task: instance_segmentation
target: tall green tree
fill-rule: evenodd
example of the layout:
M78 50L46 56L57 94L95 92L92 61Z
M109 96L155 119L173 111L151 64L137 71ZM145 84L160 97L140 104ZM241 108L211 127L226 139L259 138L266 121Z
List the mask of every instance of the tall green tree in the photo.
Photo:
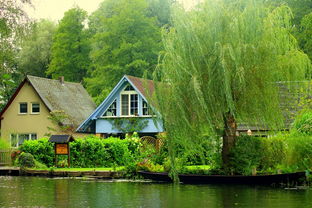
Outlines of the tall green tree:
M45 19L33 23L30 30L29 34L24 38L21 45L21 49L18 54L18 69L23 75L27 74L37 76L44 77L46 76L46 72L49 66L51 59L51 54L52 38L56 30L56 25L55 23Z
M223 137L222 156L224 170L228 171L229 154L236 140L237 124L242 121L260 125L268 125L272 128L278 128L283 121L282 114L279 107L278 90L275 81L302 80L309 76L310 62L307 56L298 49L297 42L291 34L291 10L286 6L275 8L265 6L264 1L252 0L206 0L193 11L185 11L180 8L175 8L173 18L173 27L169 32L165 30L163 36L165 51L162 61L159 66L154 79L163 81L157 85L155 104L164 119L169 139L169 153L173 167L175 167L176 150L180 146L200 150L197 144L209 137Z
M64 76L66 80L71 81L80 82L86 74L87 70L89 66L89 48L88 35L85 29L85 25L84 24L87 17L87 12L79 8L73 8L65 12L64 16L60 22L53 38L52 48L51 55L51 62L48 69L47 74L48 75L52 76L52 78L57 78L60 76Z
M157 62L158 53L161 48L161 41L160 30L157 24L156 17L148 17L148 6L146 0L119 0L117 1L104 1L99 10L94 13L90 22L90 28L95 34L92 39L92 49L90 55L92 61L91 76L90 78L85 79L87 89L93 97L97 97L100 102L108 93L120 78L125 74L137 76L143 76L144 71L147 71L149 75L153 72Z
M18 48L18 44L21 37L23 37L28 28L28 24L29 20L23 8L26 5L32 4L30 0L0 0L0 110L7 101L13 90L15 86L13 78L17 78L16 59L16 55Z
M300 46L305 53L309 55L310 60L312 60L312 20L312 12L303 17L301 21L300 27L299 27L297 32L296 33L296 37L297 37L300 44Z

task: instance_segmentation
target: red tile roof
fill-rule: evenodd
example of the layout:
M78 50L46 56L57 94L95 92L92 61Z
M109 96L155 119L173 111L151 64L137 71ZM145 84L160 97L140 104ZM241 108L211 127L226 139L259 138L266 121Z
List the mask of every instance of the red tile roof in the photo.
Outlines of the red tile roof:
M148 97L152 96L153 92L154 94L155 88L154 81L146 79L136 77L128 75L125 76L132 82L132 83L140 92L147 100L148 98Z

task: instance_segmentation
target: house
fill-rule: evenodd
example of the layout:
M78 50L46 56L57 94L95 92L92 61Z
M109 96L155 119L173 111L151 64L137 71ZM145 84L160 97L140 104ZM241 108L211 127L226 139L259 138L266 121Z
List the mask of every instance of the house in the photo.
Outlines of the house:
M56 133L61 133L62 129L59 126L66 125L71 126L76 129L79 124L85 120L94 110L96 106L87 92L80 83L65 82L63 76L58 80L54 80L32 76L27 76L18 87L17 89L6 105L0 113L0 120L1 138L10 142L12 147L18 147L24 140L35 139L43 137L49 132L49 128L55 129ZM51 112L62 112L67 118L62 120L60 125L56 125L50 118Z
M152 107L149 104L148 98L154 93L154 83L152 80L148 80L127 75L125 75L118 83L107 97L91 115L77 128L77 132L88 133L94 133L99 136L105 137L111 135L118 135L133 131L137 132L141 135L154 135L160 132L163 132L163 122L155 117Z

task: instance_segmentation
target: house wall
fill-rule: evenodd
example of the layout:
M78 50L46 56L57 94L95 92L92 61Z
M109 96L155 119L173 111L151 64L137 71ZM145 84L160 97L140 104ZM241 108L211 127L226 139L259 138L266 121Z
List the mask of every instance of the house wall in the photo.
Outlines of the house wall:
M51 127L56 128L48 118L49 114L49 110L42 101L32 86L27 82L25 83L11 104L3 114L3 118L1 122L1 138L6 140L10 143L10 134L29 134L33 133L37 134L37 138L43 137L48 131L47 127ZM31 104L32 102L40 103L40 114L31 114ZM28 103L28 110L27 114L19 114L19 103L26 102Z
M112 125L111 119L116 119L120 118L121 114L121 107L120 98L121 100L120 94L122 90L123 90L128 83L126 80L116 92L115 95L110 98L103 107L101 111L100 110L99 115L103 115L115 99L117 100L117 117L107 119L107 118L99 116L96 120L96 127L95 132L96 134L107 133L109 134L114 133L123 133L113 128L113 123ZM142 107L143 100L142 96L138 93L138 117L141 117L140 118L148 121L148 123L146 127L139 132L144 133L154 133L163 132L163 126L162 121L157 121L157 125L155 125L155 124L152 117L143 116L143 112Z
M110 120L101 118L96 120L96 132L97 134L104 133L124 133L118 130L113 127L113 122ZM142 133L154 133L163 132L163 125L161 121L157 121L157 125L156 126L152 118L140 118L148 121L147 126L139 132ZM115 118L113 119L117 119L119 118Z

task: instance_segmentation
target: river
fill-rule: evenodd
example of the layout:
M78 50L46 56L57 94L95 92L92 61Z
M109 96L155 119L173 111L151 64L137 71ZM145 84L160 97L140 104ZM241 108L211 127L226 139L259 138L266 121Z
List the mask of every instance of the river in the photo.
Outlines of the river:
M177 185L165 183L138 182L122 181L93 180L80 178L51 178L29 177L0 177L0 207L73 207L77 208L82 207L145 207L149 208L166 207L180 208L187 207L194 208L201 207L222 208L241 207L282 208L293 207L304 208L312 207L312 190L288 190L281 188L277 188L261 186L229 185Z

